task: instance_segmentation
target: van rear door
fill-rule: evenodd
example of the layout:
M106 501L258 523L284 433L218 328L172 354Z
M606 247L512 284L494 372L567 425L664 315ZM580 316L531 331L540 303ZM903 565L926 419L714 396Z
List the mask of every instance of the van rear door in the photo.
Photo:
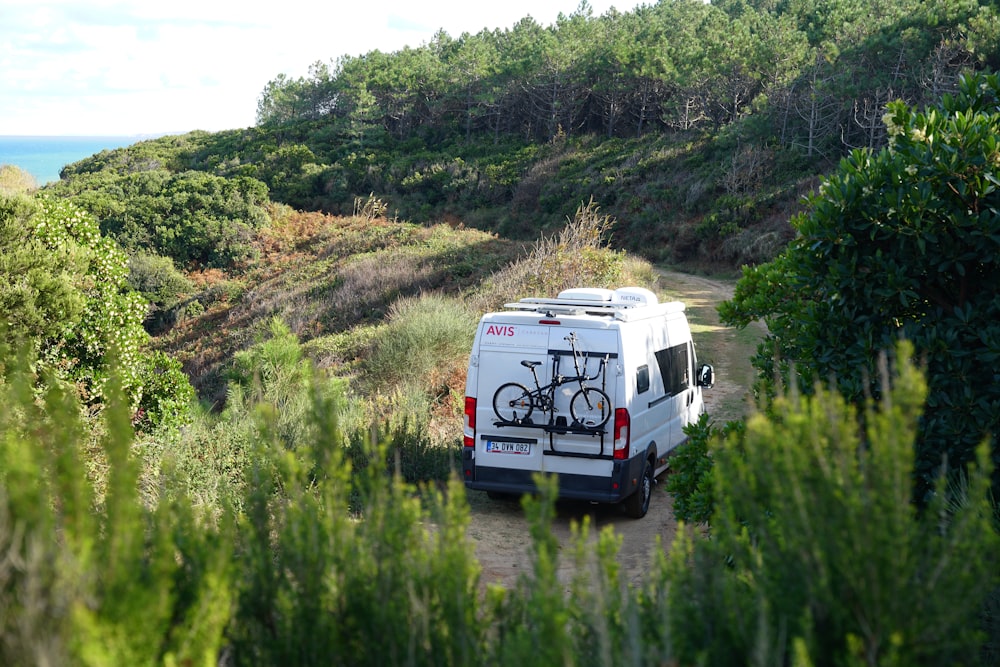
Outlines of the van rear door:
M610 436L602 437L600 431L611 430L607 423L601 429L587 428L587 424L574 424L570 406L571 399L581 388L581 381L572 378L579 374L593 379L582 381L586 386L601 389L613 401L618 363L618 339L616 330L573 328L518 322L493 322L481 323L477 363L477 422L481 440L476 443L478 464L529 468L533 460L538 469L552 469L536 459L534 454L549 456L611 456L614 441ZM558 375L566 381L553 389L551 411L536 405L529 416L530 423L505 423L493 410L494 395L503 384L515 382L532 391L537 390L531 369L521 362L532 364L543 389ZM531 445L532 457L507 458L489 463L496 442L519 442ZM567 339L573 335L578 353L574 357L572 343ZM602 407L611 413L613 406L609 404ZM521 453L528 448L518 447Z
M514 426L496 426L500 419L493 410L493 398L499 387L510 382L516 382L531 390L535 387L529 369L521 364L522 361L537 362L535 369L541 384L549 382L550 365L548 351L549 327L526 322L516 315L510 318L494 318L481 322L475 363L478 381L476 388L476 417L478 436L475 444L477 465L493 467L536 471L542 469L542 431Z

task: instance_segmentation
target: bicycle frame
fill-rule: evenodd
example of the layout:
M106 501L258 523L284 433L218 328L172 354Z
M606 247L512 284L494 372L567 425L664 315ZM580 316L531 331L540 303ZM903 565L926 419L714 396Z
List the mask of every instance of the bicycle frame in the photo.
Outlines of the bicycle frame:
M586 365L581 372L580 361L580 354L576 347L577 339L574 331L563 339L570 343L576 375L572 376L563 376L558 373L560 358L558 354L553 355L553 367L552 380L546 385L542 386L537 376L536 367L541 363L522 360L521 364L528 368L532 375L535 389L530 391L529 395L534 407L546 412L550 412L554 409L556 388L572 382L579 382L581 391L586 388L586 383L601 376L608 361L607 355L600 359L599 366L594 375L588 377L585 372Z

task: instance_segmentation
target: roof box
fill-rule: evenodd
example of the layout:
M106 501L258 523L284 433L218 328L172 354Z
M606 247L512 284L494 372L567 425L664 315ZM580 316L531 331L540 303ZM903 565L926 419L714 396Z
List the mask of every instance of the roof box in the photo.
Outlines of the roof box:
M572 288L561 291L558 295L558 299L563 300L577 302L612 303L614 294L611 290L602 288Z
M623 304L637 306L644 306L655 305L659 303L657 296L652 291L645 288L632 286L620 288L616 290L612 293L612 301L617 304Z

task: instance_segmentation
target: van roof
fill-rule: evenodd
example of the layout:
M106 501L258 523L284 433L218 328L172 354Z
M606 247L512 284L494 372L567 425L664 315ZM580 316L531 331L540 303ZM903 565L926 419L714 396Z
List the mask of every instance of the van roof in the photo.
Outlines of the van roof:
M507 309L565 315L587 315L602 316L624 321L637 320L664 314L683 312L686 306L679 301L660 303L654 293L647 289L639 287L624 287L613 291L602 288L575 288L562 291L556 298L523 298L516 302L504 304Z

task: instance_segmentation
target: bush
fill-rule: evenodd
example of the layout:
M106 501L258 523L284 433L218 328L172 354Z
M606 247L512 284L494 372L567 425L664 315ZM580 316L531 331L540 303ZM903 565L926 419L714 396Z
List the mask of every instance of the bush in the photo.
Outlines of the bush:
M833 390L818 389L813 397L778 397L767 416L758 413L748 421L744 438L730 437L714 452L713 487L715 510L710 541L680 537L671 554L670 626L681 664L746 664L751 656L762 664L797 663L819 665L866 664L978 664L984 638L982 620L987 598L997 583L1000 542L988 500L990 465L986 445L979 447L976 467L968 472L965 504L952 505L941 477L934 500L920 513L912 501L915 442L926 386L920 374L907 361L913 349L903 346L893 388L886 388L880 410L868 403L859 429L859 414Z
M269 222L267 211L268 191L264 184L250 177L225 178L195 171L174 173L161 169L82 179L91 186L73 196L100 218L101 229L132 253L147 252L170 257L182 267L198 266L225 269L239 268L243 262L255 257L254 233Z
M161 351L153 351L143 355L139 379L141 387L141 396L138 407L133 417L133 424L139 431L147 431L159 428L175 429L190 423L192 406L195 400L195 392L183 370L180 362Z
M981 470L973 471L965 506L933 505L917 515L904 492L912 466L912 438L923 394L913 377L901 377L882 414L863 414L868 430L858 434L856 416L822 391L813 399L780 399L769 417L754 418L743 441L728 424L720 436L704 420L689 430L690 448L677 453L672 476L689 494L675 505L688 519L717 509L711 543L682 537L646 583L634 588L622 580L616 565L617 538L608 532L591 541L584 524L573 547L560 554L550 532L553 490L528 503L534 548L528 574L513 590L481 593L464 528L469 520L458 481L441 493L404 482L448 477L453 451L433 447L426 421L432 404L420 390L441 387L446 358L466 360L473 321L458 302L427 297L398 302L378 344L384 365L366 369L391 388L374 448L367 427L343 428L341 387L316 373L287 327L273 320L268 336L235 357L228 411L216 422L201 421L158 442L158 465L144 481L145 505L135 492L135 465L119 442L108 440L108 494L72 481L86 466L73 461L84 428L62 419L59 407L79 408L53 391L47 413L20 404L16 395L1 394L0 418L0 596L11 590L0 610L7 662L36 662L68 655L84 662L220 661L219 624L229 622L223 658L238 663L311 662L332 657L353 662L522 664L542 660L572 664L671 663L675 644L682 663L781 662L804 656L817 665L829 661L971 662L982 641L980 613L990 622L998 608L979 604L995 584L990 567L997 536L983 517ZM140 377L145 397L176 397L178 365L152 356ZM559 557L579 558L579 578L559 578ZM130 414L119 406L107 412L115 435ZM137 629L131 617L139 603L148 607L149 626ZM240 587L234 612L218 587ZM196 625L210 634L200 643L184 644ZM196 516L189 504L211 507L213 522ZM91 546L110 563L92 563ZM172 415L169 399L158 407L160 415ZM66 611L75 603L86 608L78 616ZM111 564L132 574L105 571Z
M138 496L137 467L129 455L132 432L127 408L119 387L109 386L103 449L108 465L107 487L100 496L88 478L87 463L79 454L88 432L73 394L58 388L47 390L42 404L33 400L33 378L22 364L15 364L6 382L0 382L0 659L1 664L116 664L145 665L214 663L219 655L232 601L231 537L225 528L204 530L185 501L163 502L154 510L143 505Z
M135 290L140 293L158 310L169 309L180 301L182 297L191 293L195 287L192 282L176 269L172 259L151 253L139 252L129 258L128 284Z
M718 429L710 422L708 414L703 414L697 422L685 426L684 431L689 437L688 442L679 448L670 458L670 474L666 480L666 490L673 495L673 511L678 520L690 523L709 523L714 509L712 472L713 462L709 449L725 439L737 443L745 428L745 423L741 421L728 421L722 429Z
M417 298L404 298L393 303L387 317L387 325L383 333L377 340L366 366L369 381L376 387L388 387L410 384L420 387L430 396L446 395L448 388L454 386L456 375L463 375L475 332L478 317L457 300L438 295L425 295Z
M792 219L798 235L774 262L745 269L732 300L719 306L723 322L740 326L762 318L769 330L752 364L759 370L759 391L766 393L777 379L808 393L817 380L834 377L842 394L857 403L878 392L876 361L880 352L891 349L900 336L912 341L920 357L926 359L929 390L918 446L916 485L918 499L932 494L938 469L945 458L954 474L975 461L975 450L983 438L1000 433L1000 383L992 371L1000 357L1000 191L992 181L1000 129L1000 76L974 75L961 78L955 95L945 95L936 107L920 111L899 101L889 104L883 120L889 144L878 152L854 150L807 200L808 211ZM1000 443L994 442L994 464L1000 471ZM987 381L977 381L987 368Z

